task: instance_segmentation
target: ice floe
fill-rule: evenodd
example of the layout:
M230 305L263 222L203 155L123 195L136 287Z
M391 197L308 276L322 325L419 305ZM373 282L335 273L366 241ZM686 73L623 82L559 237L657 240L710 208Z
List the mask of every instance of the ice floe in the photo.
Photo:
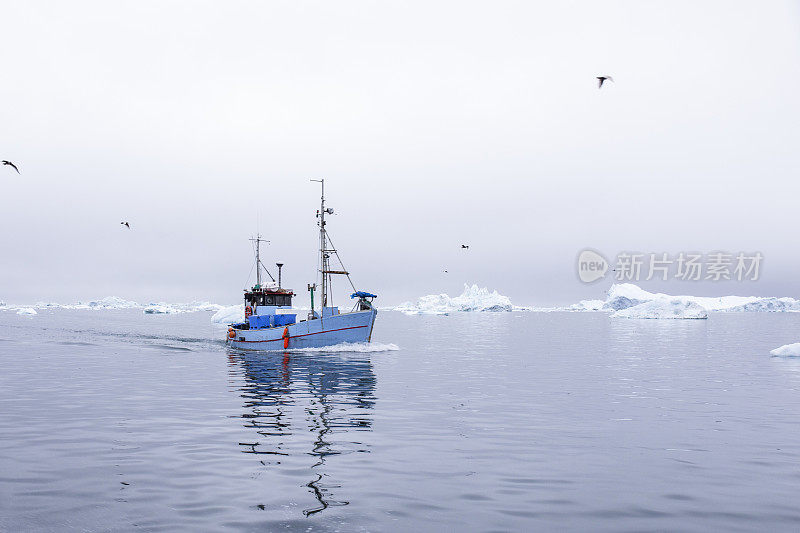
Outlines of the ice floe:
M708 315L707 310L694 302L681 299L656 299L612 312L612 318L647 319L707 319Z
M198 301L187 303L177 303L155 302L144 304L113 296L109 296L98 300L82 301L67 304L51 302L38 302L34 304L12 305L0 304L0 310L9 310L14 311L24 308L37 310L83 310L102 311L136 309L146 314L164 314L187 313L203 311L215 312L226 307L225 306L204 301Z
M46 307L58 307L66 309L78 309L101 310L124 309L134 309L142 307L136 302L113 296L109 296L98 300L94 300L87 302L79 302L75 304L66 304L48 303L36 304Z
M174 307L166 305L158 304L151 304L144 308L143 312L146 314L173 314L177 313L184 312Z
M32 307L39 309L56 309L79 310L104 310L127 309L137 309L142 307L139 303L113 296L109 296L98 300L93 300L85 302L80 301L75 303L66 304L51 302L37 302Z
M151 303L144 307L143 312L146 314L167 314L188 313L202 311L212 311L216 312L224 308L224 306L207 302L194 302L186 304L180 303L172 304L161 302Z
M794 357L800 357L800 343L795 343L791 344L784 345L770 351L771 356Z
M451 297L446 294L433 294L420 297L416 302L406 302L390 309L411 315L420 314L434 314L443 315L456 312L505 312L514 310L514 307L508 297L500 294L496 291L489 292L488 288L465 284L463 293L459 296Z
M36 315L38 314L36 310L32 308L28 307L22 307L24 308L19 308L16 313L18 315L31 316Z
M605 300L583 300L578 303L573 305L563 310L570 311L599 311L604 310Z

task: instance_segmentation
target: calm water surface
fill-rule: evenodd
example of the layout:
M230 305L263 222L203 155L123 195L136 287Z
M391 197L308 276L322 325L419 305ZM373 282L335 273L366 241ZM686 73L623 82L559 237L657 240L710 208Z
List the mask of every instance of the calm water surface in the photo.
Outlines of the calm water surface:
M715 314L707 321L629 321L591 313L515 313L409 317L388 311L379 314L374 343L396 343L401 350L366 353L297 352L258 354L229 353L220 341L225 331L210 324L208 313L154 316L135 311L81 311L49 310L31 319L0 311L0 531L115 530L368 531L675 530L798 530L800 521L800 359L770 358L769 349L800 340L800 314Z

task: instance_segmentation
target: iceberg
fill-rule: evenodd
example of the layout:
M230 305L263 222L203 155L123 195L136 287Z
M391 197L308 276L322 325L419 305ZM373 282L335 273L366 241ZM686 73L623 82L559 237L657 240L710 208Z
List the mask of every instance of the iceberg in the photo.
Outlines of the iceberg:
M38 314L36 310L32 308L28 307L18 308L16 315L31 316L36 315Z
M784 345L770 351L771 356L796 357L800 357L800 343L795 343L791 344Z
M675 298L677 299L658 299L636 305L615 311L610 317L614 318L645 319L707 319L708 315L706 309L694 302Z
M694 303L707 311L716 312L800 312L800 300L788 297L778 298L774 297L738 296L707 297L683 295L670 295L662 293L651 293L633 284L624 283L612 285L609 289L605 300L583 300L569 307L570 311L603 311L614 312L640 305L647 302L677 300Z
M443 315L455 312L508 312L515 309L509 298L500 294L496 290L491 292L485 287L481 288L474 284L472 285L464 284L464 290L460 296L451 297L446 294L433 294L420 297L416 303L406 302L390 309L410 315L423 314L436 314Z
M211 322L218 324L225 324L240 323L244 321L244 304L238 304L233 306L221 307L211 318Z
M744 304L732 307L726 310L728 312L800 312L800 301L788 297L776 298L771 296L766 298L758 298Z
M608 291L606 301L602 304L602 309L616 311L636 306L642 303L656 299L660 297L668 297L665 295L650 293L633 284L614 284Z

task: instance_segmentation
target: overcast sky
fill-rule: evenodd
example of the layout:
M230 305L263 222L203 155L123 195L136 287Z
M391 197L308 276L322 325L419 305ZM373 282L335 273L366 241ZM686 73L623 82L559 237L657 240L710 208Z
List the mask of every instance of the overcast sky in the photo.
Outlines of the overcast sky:
M0 167L0 301L71 301L113 295L140 300L239 302L253 260L248 238L258 227L270 242L264 262L285 261L285 281L305 299L316 265L318 186L307 179L325 177L333 216L330 232L359 288L377 292L383 306L433 292L459 293L465 281L498 290L519 304L551 305L600 296L611 281L584 286L575 274L575 255L587 246L613 257L618 251L760 251L765 255L761 280L754 283L669 283L641 285L675 293L799 295L797 218L800 183L800 10L798 2L667 1L661 2L479 2L292 2L105 1L91 2L3 1L0 158L17 162L22 174ZM595 75L611 74L616 82L598 91Z

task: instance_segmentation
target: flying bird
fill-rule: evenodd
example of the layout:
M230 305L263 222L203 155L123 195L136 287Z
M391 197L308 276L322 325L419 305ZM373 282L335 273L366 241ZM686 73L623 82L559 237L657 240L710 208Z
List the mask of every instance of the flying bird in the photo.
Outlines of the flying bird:
M130 226L128 222L121 222L121 225L123 225L127 227L129 230L130 228Z
M15 169L19 175L19 170L15 164L9 161L5 160L3 160L2 163L4 165L8 165Z
M462 244L461 247L463 249L469 249L469 246L467 245Z
M613 82L614 82L613 78L610 76L597 76L598 82L598 89L601 89L603 85L606 80Z

